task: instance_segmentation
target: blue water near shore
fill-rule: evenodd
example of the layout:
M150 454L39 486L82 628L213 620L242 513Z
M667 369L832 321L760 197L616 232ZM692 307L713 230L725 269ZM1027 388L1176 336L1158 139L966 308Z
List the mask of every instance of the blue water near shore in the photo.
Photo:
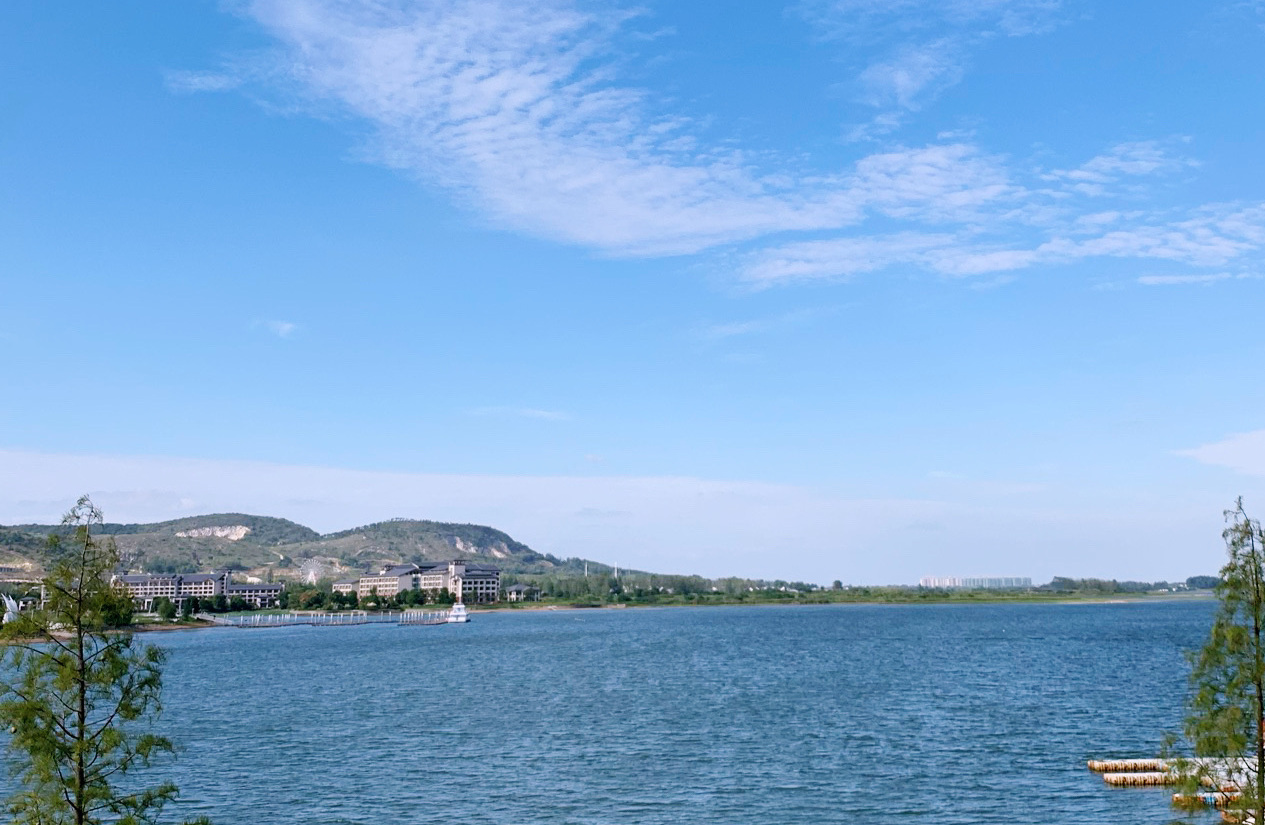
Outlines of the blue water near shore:
M1214 606L1210 601L1111 605L848 606L558 611L478 615L468 626L232 629L144 637L170 649L163 729L186 748L170 774L182 788L180 815L208 814L218 823L551 823L680 823L726 825L784 823L1166 823L1173 819L1166 789L1110 789L1084 766L1089 757L1154 755L1164 732L1179 725L1187 669L1181 652L1203 642Z

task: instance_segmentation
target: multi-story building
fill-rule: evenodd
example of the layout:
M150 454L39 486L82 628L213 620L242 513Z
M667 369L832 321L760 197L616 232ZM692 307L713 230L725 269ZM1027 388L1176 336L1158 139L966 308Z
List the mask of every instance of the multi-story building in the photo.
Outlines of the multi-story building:
M241 598L256 609L275 607L279 602L285 586L280 583L250 583L242 585L229 584L226 595L228 599Z
M382 598L390 598L401 592L413 589L418 589L414 582L419 570L418 566L410 564L384 567L375 574L366 574L361 576L357 583L357 594L360 599L365 599L374 594Z
M454 560L447 562L437 562L420 565L412 564L384 567L376 573L365 574L355 581L345 580L334 584L335 592L355 592L361 600L376 594L382 598L389 598L407 590L446 591L455 596L460 593L462 601L468 603L484 603L498 601L500 587L500 570L496 568Z
M448 588L450 592L462 594L462 601L469 603L490 603L498 600L500 591L500 571L496 568L459 562L448 562L449 581Z
M200 601L212 599L221 595L228 599L239 597L255 608L272 607L278 603L283 588L283 584L254 584L236 585L232 583L229 570L206 574L159 574L113 575L111 582L114 587L127 590L138 607L146 611L152 610L155 599L166 597L179 607L186 599L196 597Z
M516 584L506 588L506 599L511 602L532 601L538 601L540 596L540 592L538 588L525 584Z
M928 576L919 580L919 587L937 588L990 589L1024 589L1033 587L1031 577L944 577Z

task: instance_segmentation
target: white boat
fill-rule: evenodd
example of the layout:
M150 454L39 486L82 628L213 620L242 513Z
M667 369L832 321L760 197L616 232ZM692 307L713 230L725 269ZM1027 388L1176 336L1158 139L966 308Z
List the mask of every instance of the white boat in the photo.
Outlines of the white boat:
M469 621L468 613L464 604L458 601L451 609L447 621L449 623L464 623Z
M3 619L0 624L8 623L16 620L19 611L19 607L16 601L7 595L0 594L0 598L3 598L4 608Z

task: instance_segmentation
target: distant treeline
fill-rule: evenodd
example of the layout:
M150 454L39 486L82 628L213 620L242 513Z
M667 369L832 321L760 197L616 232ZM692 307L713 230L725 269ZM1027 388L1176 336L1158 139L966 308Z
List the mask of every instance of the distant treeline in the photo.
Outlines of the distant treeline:
M526 584L539 588L542 593L554 598L580 601L620 596L636 599L665 595L688 596L703 594L721 594L731 597L738 597L753 593L807 593L827 589L815 584L780 580L770 581L731 577L727 578L711 579L699 576L652 574L641 572L622 573L617 578L609 568L599 574L595 573L585 576L574 571L541 575L521 574L507 574L502 577L502 585Z
M1174 591L1208 589L1214 588L1220 581L1217 576L1192 576L1181 582L1172 582L1162 581L1152 582L1108 580L1093 578L1076 579L1065 577L1054 577L1050 583L1034 588L1038 590L1060 592L1139 593L1163 590Z
M586 576L567 573L543 575L504 575L503 585L528 584L555 598L581 600L606 598L612 595L638 598L660 595L720 594L731 597L784 594L871 591L877 588L847 586L838 581L829 586L794 581L749 579L736 577L713 579L696 576L664 575L640 573L626 574L617 578L609 572ZM1157 581L1153 582L1108 580L1095 578L1056 577L1049 583L1033 587L1033 591L1041 593L1137 593L1210 589L1219 583L1217 576L1192 576L1181 582ZM892 586L876 589L887 591L909 590L918 591L925 588Z

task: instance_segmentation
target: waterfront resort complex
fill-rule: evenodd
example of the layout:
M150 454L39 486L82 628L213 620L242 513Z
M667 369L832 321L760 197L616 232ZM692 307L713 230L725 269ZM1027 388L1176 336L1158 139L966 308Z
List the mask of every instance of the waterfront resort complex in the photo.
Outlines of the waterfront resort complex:
M1025 589L1033 587L1031 577L946 577L928 576L920 579L919 586L926 588L949 589Z
M155 599L165 597L181 608L186 599L197 598L200 603L223 595L226 599L240 598L253 608L269 608L278 604L283 588L282 584L263 583L233 584L230 572L226 570L213 573L191 574L158 574L114 575L110 583L116 588L126 590L141 610L152 611Z
M437 592L446 591L466 603L485 603L498 601L500 586L500 569L454 560L455 561L399 565L381 568L377 573L366 573L358 578L334 582L333 592L355 593L359 599L366 599L375 594L382 598L389 598L408 590Z

